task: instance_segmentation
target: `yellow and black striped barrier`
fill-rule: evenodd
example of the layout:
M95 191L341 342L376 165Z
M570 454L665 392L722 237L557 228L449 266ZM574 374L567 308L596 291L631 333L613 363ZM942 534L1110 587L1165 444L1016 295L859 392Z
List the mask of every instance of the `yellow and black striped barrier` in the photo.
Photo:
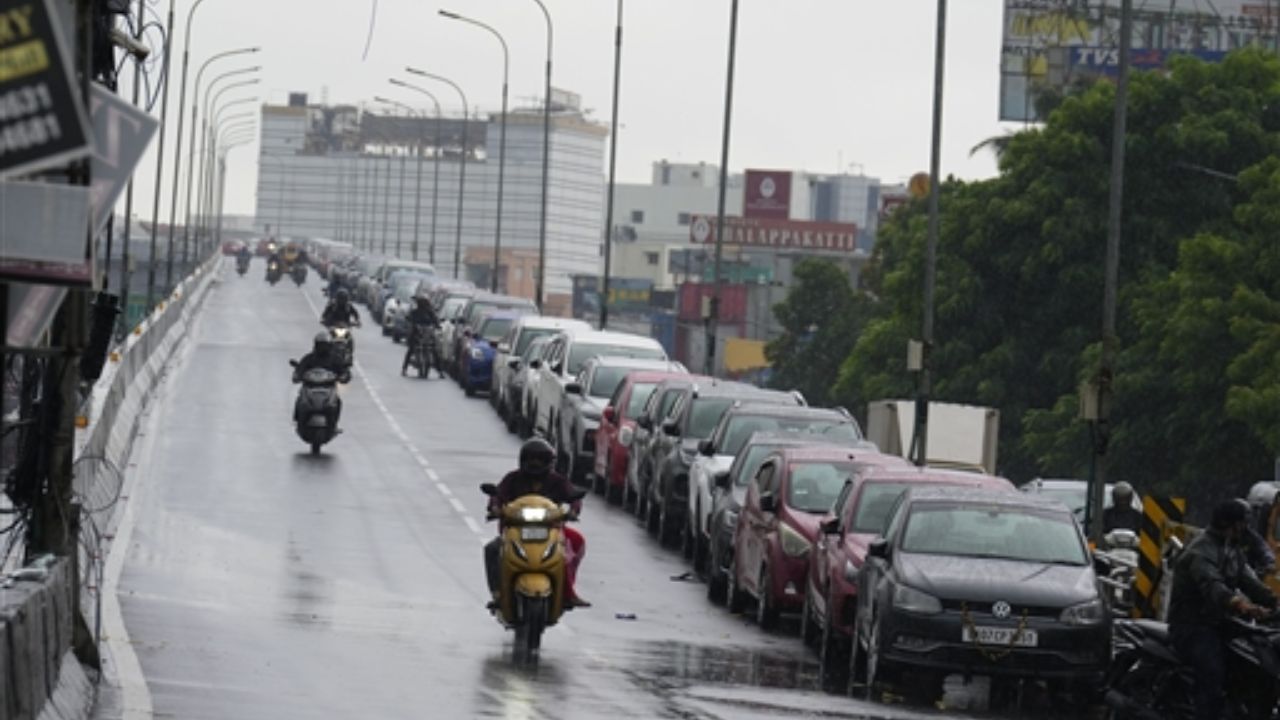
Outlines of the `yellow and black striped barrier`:
M1183 527L1186 509L1186 499L1148 496L1143 499L1143 517L1139 535L1139 563L1134 583L1134 614L1138 617L1154 618L1158 616L1159 601L1158 597L1162 572L1162 552L1170 537Z

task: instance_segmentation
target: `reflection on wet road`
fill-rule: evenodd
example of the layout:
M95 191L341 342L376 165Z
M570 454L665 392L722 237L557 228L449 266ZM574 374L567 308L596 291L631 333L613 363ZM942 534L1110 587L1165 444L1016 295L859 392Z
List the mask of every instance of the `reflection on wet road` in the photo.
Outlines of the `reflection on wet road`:
M513 663L510 636L486 613L480 546L493 530L485 525L479 483L495 481L513 466L519 441L507 435L485 401L467 399L451 381L407 379L398 375L403 350L367 327L358 331L359 378L344 389L343 432L320 457L310 457L288 422L295 391L286 362L306 351L317 328L318 287L267 286L253 270L244 279L225 271L197 327L191 354L172 376L156 417L158 432L150 456L137 458L147 480L131 497L137 520L119 593L130 640L138 655L158 718L259 720L290 718L724 718L791 717L856 718L955 716L924 705L889 707L852 700L824 685L817 663L790 627L770 635L706 602L702 584L681 580L686 569L678 555L658 548L629 516L590 497L581 526L589 545L578 588L595 607L572 613L546 633L541 661L534 667Z

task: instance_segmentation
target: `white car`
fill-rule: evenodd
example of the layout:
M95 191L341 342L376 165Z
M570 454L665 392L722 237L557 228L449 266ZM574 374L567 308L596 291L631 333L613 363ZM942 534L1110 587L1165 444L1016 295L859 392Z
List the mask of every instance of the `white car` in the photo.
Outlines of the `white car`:
M461 313L474 292L463 290L448 293L437 310L437 316L439 320L439 325L436 331L436 350L440 360L448 366L453 360L453 339L455 335L455 329L460 319Z
M557 414L562 405L565 385L578 376L587 360L595 356L607 356L662 360L668 359L665 351L659 342L651 338L628 333L604 331L560 332L550 341L542 359L533 362L535 376L529 379L530 407L525 408L534 433L549 438L558 425Z
M590 326L584 321L573 319L529 315L517 319L496 346L489 400L502 418L506 419L515 406L519 406L521 399L509 397L508 392L511 381L521 369L520 358L534 339L555 334L562 331L590 331Z

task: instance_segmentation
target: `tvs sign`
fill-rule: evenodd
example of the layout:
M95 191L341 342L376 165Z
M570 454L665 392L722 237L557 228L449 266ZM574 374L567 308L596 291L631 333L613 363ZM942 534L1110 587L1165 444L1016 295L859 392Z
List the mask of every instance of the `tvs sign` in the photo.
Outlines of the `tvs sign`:
M778 171L747 170L744 194L744 217L751 218L788 219L790 215L790 205L792 176L790 172Z
M726 217L724 243L741 246L836 252L853 252L857 247L858 228L855 224L731 217ZM715 217L696 215L691 218L690 229L691 242L699 244L713 244L715 240Z

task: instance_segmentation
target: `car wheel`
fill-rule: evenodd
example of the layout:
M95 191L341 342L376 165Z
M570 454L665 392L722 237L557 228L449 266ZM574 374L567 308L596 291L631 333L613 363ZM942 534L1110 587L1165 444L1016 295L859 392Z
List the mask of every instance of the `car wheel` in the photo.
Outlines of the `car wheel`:
M726 602L727 610L731 613L737 614L742 612L746 606L747 596L738 586L738 571L736 557L736 552L735 557L730 563L726 581Z
M476 389L472 385L472 384L464 379L460 382L462 382L464 390L465 396L469 398L475 397L476 393Z
M820 628L817 622L812 601L812 592L806 581L806 589L801 617L800 635L803 643L806 647L813 647L819 636Z
M623 501L623 488L610 482L606 479L602 481L604 485L604 491L607 503L613 505L620 505Z
M644 516L646 528L650 535L658 536L661 528L661 518L659 506L652 497L646 497L644 502L645 504L645 511Z
M763 564L760 573L760 577L757 587L757 595L756 620L761 629L766 631L773 630L777 625L779 613L772 601L771 584L768 566Z
M693 538L692 559L692 564L696 573L705 574L709 565L708 560L708 553L706 540L697 526L698 524L697 519L702 517L702 513L700 505L697 510L697 514L691 526L691 530Z
M818 649L820 664L824 677L828 677L838 672L843 654L843 644L835 629L833 619L835 608L834 599L829 588L826 600L826 620L821 629Z
M888 668L880 656L880 623L878 617L872 624L868 637L868 645L866 651L865 688L867 701L874 701L878 699L877 684L884 682Z
M680 548L682 556L687 560L692 560L694 555L694 530L687 520L682 526L682 530L680 534Z
M710 602L714 604L721 604L725 602L726 596L727 576L713 565L709 568L707 580L707 597Z
M668 505L666 501L659 504L660 517L659 522L659 536L660 544L665 547L675 547L679 544L681 529L684 523L680 523L678 516Z

